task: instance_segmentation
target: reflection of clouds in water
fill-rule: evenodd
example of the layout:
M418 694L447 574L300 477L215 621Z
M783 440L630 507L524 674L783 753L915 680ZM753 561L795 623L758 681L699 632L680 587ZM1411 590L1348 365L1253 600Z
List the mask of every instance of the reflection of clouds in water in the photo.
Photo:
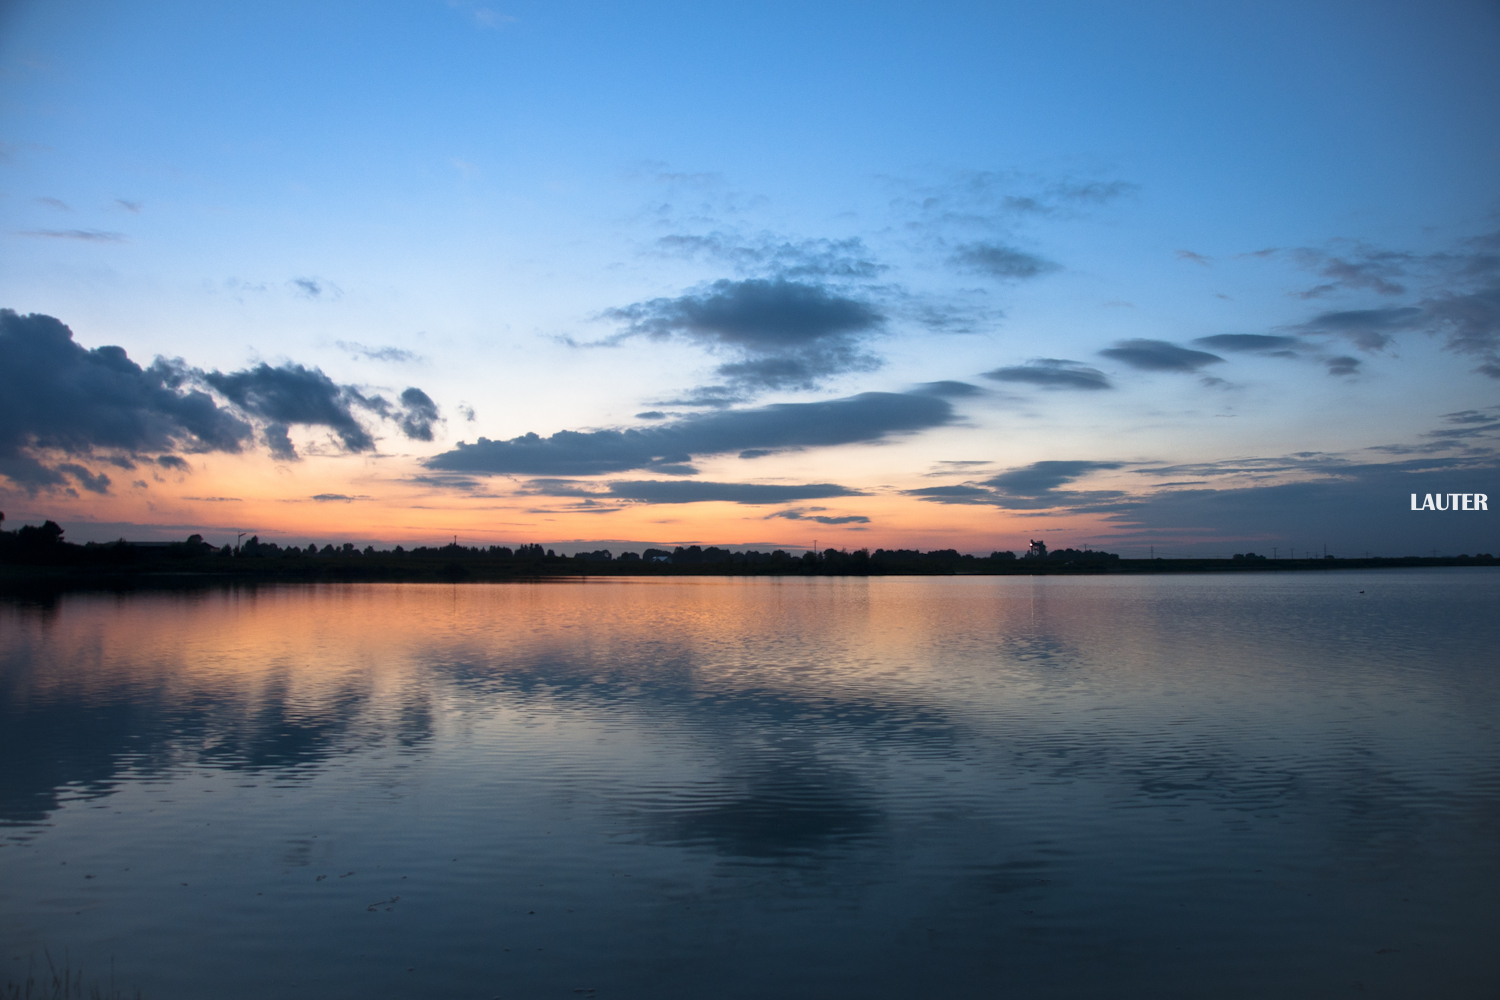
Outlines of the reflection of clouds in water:
M414 691L391 720L369 713L369 693L350 686L315 708L299 701L284 678L257 693L202 688L186 691L125 685L78 694L55 688L42 703L0 696L0 728L14 744L0 773L0 824L41 823L66 800L110 795L123 781L163 776L180 769L198 767L249 773L273 773L279 780L311 778L335 757L374 749L391 739L408 751L422 748L432 737L431 707L424 693Z
M814 759L769 761L746 773L737 773L644 792L621 805L639 821L641 842L660 846L705 847L725 856L783 860L861 844L876 835L884 819L876 796L848 772Z
M37 823L72 795L108 793L119 781L190 766L311 778L337 758L393 747L407 753L502 756L529 747L505 764L543 787L586 785L645 842L750 858L791 858L875 843L912 809L1021 830L1054 805L1051 788L1076 784L1110 812L1205 807L1230 819L1290 809L1343 845L1413 843L1441 812L1483 810L1484 778L1458 791L1394 758L1395 744L1379 737L1360 747L1301 718L1286 720L1244 663L1272 663L1298 692L1368 667L1381 653L1345 604L1293 602L1286 612L1318 620L1318 675L1292 671L1261 635L1279 592L1238 581L1216 597L1206 585L1151 595L1146 585L942 582L728 584L699 585L324 589L45 603L29 612L38 625L0 656L0 726L13 739L0 780L0 821ZM497 718L510 711L557 725L558 741L446 745L436 737L446 720ZM652 758L693 762L670 786L651 763L609 784L621 767L577 733L602 723L630 733ZM149 665L113 674L99 651L78 644L78 634L135 627L128 653L150 650ZM1213 699L1168 703L1168 686L1192 693L1201 663L1213 664ZM59 678L40 677L27 656L61 642ZM966 782L917 787L949 763L967 768ZM173 647L171 636L209 633L213 645ZM988 858L1027 864L997 840ZM1234 643L1210 643L1201 626L1208 620ZM1433 630L1445 629L1441 607L1426 610ZM1246 689L1260 698L1247 704L1228 697Z

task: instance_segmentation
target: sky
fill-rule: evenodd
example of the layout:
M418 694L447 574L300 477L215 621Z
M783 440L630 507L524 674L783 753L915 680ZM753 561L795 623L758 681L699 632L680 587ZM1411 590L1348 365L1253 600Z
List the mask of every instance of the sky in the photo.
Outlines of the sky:
M150 4L60 0L0 3L0 504L7 528L54 518L73 541L186 537L391 545L544 543L565 551L657 545L1024 550L1031 540L1145 556L1452 554L1500 551L1495 512L1410 510L1428 494L1500 494L1500 3L1348 2L1230 4L385 2Z

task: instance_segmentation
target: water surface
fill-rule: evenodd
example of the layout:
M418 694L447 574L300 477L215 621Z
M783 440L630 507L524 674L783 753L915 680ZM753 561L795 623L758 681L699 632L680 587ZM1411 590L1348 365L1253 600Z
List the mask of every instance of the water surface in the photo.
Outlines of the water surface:
M13 980L31 951L62 950L159 1000L193 997L1097 997L1495 996L1500 987L1500 737L1500 572L1476 569L1130 578L655 578L489 585L331 585L63 597L50 603L0 603L0 956Z

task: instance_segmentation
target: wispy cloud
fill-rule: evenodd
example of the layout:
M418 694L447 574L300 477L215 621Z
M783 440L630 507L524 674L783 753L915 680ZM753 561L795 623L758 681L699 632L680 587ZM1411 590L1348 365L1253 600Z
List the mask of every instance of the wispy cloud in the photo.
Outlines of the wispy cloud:
M1025 383L1039 386L1045 389L1101 390L1114 388L1102 371L1079 362L1065 359L1037 358L1020 365L1006 366L983 373L983 377L998 381Z
M395 363L411 363L423 360L421 356L409 350L393 346L371 347L358 342L338 340L334 344L355 358L359 358Z
M21 231L18 235L33 238L72 240L97 243L119 243L128 242L126 235L118 232L87 229L75 229L59 230L44 229Z

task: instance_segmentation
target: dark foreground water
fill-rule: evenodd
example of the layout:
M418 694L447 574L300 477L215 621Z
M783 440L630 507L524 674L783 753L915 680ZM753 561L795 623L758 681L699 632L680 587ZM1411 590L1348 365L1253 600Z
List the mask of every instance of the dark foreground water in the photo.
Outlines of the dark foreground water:
M1138 578L660 579L497 585L352 585L62 598L53 604L0 603L0 984L45 947L144 990L147 998L380 997L1484 997L1500 996L1500 576L1483 569Z

